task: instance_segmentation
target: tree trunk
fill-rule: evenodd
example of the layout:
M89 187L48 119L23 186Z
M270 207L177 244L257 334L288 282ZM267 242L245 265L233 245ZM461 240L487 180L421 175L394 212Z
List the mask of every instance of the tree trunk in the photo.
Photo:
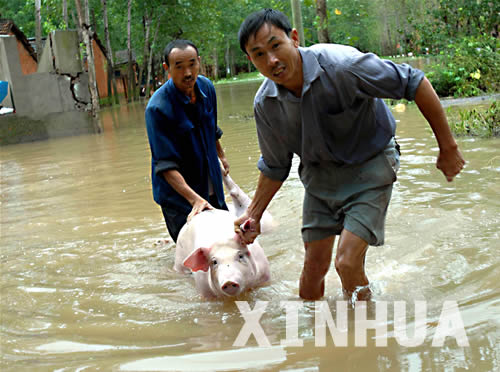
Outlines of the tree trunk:
M92 17L92 22L90 24L93 31L93 33L97 33L97 25L95 13L95 9L92 9L91 13Z
M402 20L403 24L402 28L403 32L402 38L405 46L405 51L407 54L411 47L410 40L408 39L409 31L408 22L409 14L408 5L405 0L401 1Z
M142 85L143 75L147 70L147 66L149 58L149 51L150 47L149 43L151 23L151 17L148 13L146 10L146 14L143 18L144 30L145 33L144 38L143 62L143 63L139 70L139 88L142 89ZM146 92L144 92L144 96L147 96Z
M93 46L94 44L94 31L91 26L89 9L90 10L89 4L89 0L84 0L85 12L85 22L88 33L88 40L89 44L87 52L87 56L89 77L89 83L92 94L91 93L92 104L94 112L94 116L96 116L95 113L100 109L98 89L97 88L97 83L95 67L94 50Z
M319 18L318 29L318 39L319 43L330 43L328 31L328 20L327 13L326 0L316 0L316 13Z
M303 26L302 22L301 7L300 0L291 0L292 13L293 23L294 28L296 29L299 35L300 43L301 46L305 46L305 42Z
M147 67L147 75L146 86L145 97L149 98L150 96L150 81L152 77L152 70L153 52L153 48L155 44L159 29L160 21L159 17L158 16L156 23L156 27L151 46L149 50L149 57ZM157 89L155 85L153 89Z
M217 50L218 49L214 48L213 53L213 58L214 62L213 69L213 76L214 80L218 80L218 57Z
M231 76L230 57L230 45L229 40L228 38L226 45L225 59L226 65L226 77L230 77Z
M232 76L236 76L236 67L234 59L234 53L232 48L231 47L229 51L230 53L230 60L231 74Z
M79 43L81 43L83 42L83 38L82 31L79 25L79 22L76 16L75 17L75 12L73 8L71 11L71 16L74 24L76 28L78 33L78 37Z
M106 55L108 66L108 82L111 81L113 92L111 92L111 89L108 89L108 96L113 96L115 104L119 104L119 95L117 89L116 78L114 72L114 62L109 33L108 19L107 12L107 0L101 0L103 8L103 16L104 30L106 42L107 51Z
M158 68L157 62L154 53L152 53L151 70L151 80L153 83L153 92L157 89L159 81L159 77L160 77L157 70ZM162 60L161 53L159 59L160 63L161 63ZM163 70L163 66L160 64L161 68L161 70Z
M385 42L384 43L384 47L383 54L387 55L391 55L395 54L395 46L393 43L391 33L391 28L389 24L387 12L388 7L387 0L383 1L382 15L384 27L384 33L383 37Z
M96 84L95 69L93 54L93 48L91 36L91 31L88 24L88 15L85 20L81 5L80 0L75 0L79 23L79 27L81 30L84 42L86 47L87 59L88 72L89 84L89 88L91 96L91 112L92 116L96 117L97 112L99 109L99 100L97 88ZM85 0L85 7L86 5L85 13L87 16L88 12L88 0Z
M227 38L225 55L226 71L226 77L234 76L235 74L235 69L236 71L234 60L234 54L231 48L229 40Z
M135 98L135 81L132 58L131 37L131 16L132 0L128 0L128 10L127 33L127 38L128 60L128 90L127 101L130 102Z
M37 57L37 61L41 61L42 50L41 29L41 14L40 10L41 6L41 0L35 0L35 16L36 26L35 35L36 39Z
M62 3L63 11L63 19L65 26L65 27L66 30L69 29L68 11L67 0L63 0L63 5Z
M399 44L399 47L396 52L399 54L405 52L400 40L401 40L400 33L397 31L401 30L400 17L400 9L395 9L393 13L393 18L395 22L395 32L394 43L397 47Z

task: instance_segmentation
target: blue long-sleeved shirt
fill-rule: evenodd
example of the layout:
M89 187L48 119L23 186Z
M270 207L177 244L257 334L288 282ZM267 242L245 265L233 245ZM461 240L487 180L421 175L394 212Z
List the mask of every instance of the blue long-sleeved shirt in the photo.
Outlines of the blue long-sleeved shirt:
M255 97L254 107L261 157L257 165L262 173L272 179L283 181L289 174L293 153L299 155L302 167L322 162L333 162L337 164L360 164L382 151L395 133L395 119L381 98L388 98L413 100L417 89L424 76L423 72L405 64L399 65L387 60L382 60L372 53L364 54L351 47L332 44L318 44L311 47L298 49L302 58L303 80L302 96L297 98L285 88L268 79L263 82Z
M177 89L171 78L155 92L148 103L145 113L146 125L152 157L151 163L153 196L155 201L166 208L173 208L188 214L193 207L164 180L163 172L172 169L178 170L182 175L189 186L202 197L208 200L209 196L209 178L219 205L213 205L217 208L226 208L223 189L220 166L216 149L216 141L222 136L222 132L217 125L217 110L215 89L210 80L203 76L199 75L196 82L197 103L193 105L189 103L190 99Z

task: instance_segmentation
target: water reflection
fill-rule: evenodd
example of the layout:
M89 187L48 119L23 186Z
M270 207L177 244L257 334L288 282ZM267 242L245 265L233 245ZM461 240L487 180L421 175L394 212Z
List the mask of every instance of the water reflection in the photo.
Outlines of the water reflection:
M376 347L372 330L366 347L354 347L353 311L349 309L349 346L337 347L328 334L325 348L314 345L314 305L307 302L299 313L298 336L305 342L303 347L280 346L280 341L286 338L286 314L279 301L298 300L298 275L302 266L303 252L300 231L303 190L297 174L298 161L295 157L292 172L269 208L280 226L260 240L271 262L272 284L240 297L253 307L257 300L270 301L260 323L274 349L257 351L253 335L244 349L231 346L245 322L233 302L207 302L200 299L190 279L173 273L174 244L162 242L168 237L161 213L151 198L149 151L144 124L144 104L133 104L101 112L102 134L72 137L1 148L1 322L2 370L86 370L173 370L193 370L198 359L206 370L233 370L249 368L256 370L348 370L467 370L486 371L499 370L500 305L499 264L500 199L500 151L498 140L463 139L459 141L468 162L465 172L450 184L435 169L436 145L430 131L413 106L396 115L402 154L401 168L388 215L386 245L368 250L367 269L377 301L407 301L407 319L414 321L413 302L427 299L427 337L422 345L411 348L401 347L394 338L394 321L390 312L387 323L388 347ZM230 162L232 178L250 195L255 189L258 172L255 165L259 155L251 106L258 83L218 86L219 121L224 133L222 141ZM461 349L451 337L439 349L430 346L444 300L458 301L471 347ZM335 320L337 301L342 299L340 281L333 270L327 278L326 299Z

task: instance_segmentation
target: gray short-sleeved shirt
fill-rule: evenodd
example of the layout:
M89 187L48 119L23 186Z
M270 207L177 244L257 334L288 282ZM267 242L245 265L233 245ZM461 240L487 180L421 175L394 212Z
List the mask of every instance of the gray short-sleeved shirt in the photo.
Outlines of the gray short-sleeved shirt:
M387 60L382 60L372 53L364 54L352 47L332 44L318 44L311 47L299 49L302 60L304 83L301 97L297 98L285 88L268 79L263 82L255 97L254 107L259 143L262 154L257 167L270 178L282 181L287 178L294 152L301 157L301 165L306 166L326 161L338 164L361 164L383 150L395 133L395 119L381 98L388 98L413 100L417 89L424 76L423 72L406 64L399 65Z

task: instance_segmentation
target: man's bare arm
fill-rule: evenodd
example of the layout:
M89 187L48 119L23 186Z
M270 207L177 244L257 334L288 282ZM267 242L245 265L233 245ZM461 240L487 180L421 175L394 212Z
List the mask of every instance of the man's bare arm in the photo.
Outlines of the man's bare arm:
M186 182L184 178L180 172L176 169L172 169L163 172L163 175L166 181L183 197L193 206L192 210L188 217L188 221L195 215L201 212L206 209L213 209L213 207L204 199L193 190Z
M434 89L428 79L424 77L416 92L415 101L420 110L430 125L433 131L439 146L440 150L436 165L446 177L449 182L463 169L465 161L450 130L446 116L438 97Z

